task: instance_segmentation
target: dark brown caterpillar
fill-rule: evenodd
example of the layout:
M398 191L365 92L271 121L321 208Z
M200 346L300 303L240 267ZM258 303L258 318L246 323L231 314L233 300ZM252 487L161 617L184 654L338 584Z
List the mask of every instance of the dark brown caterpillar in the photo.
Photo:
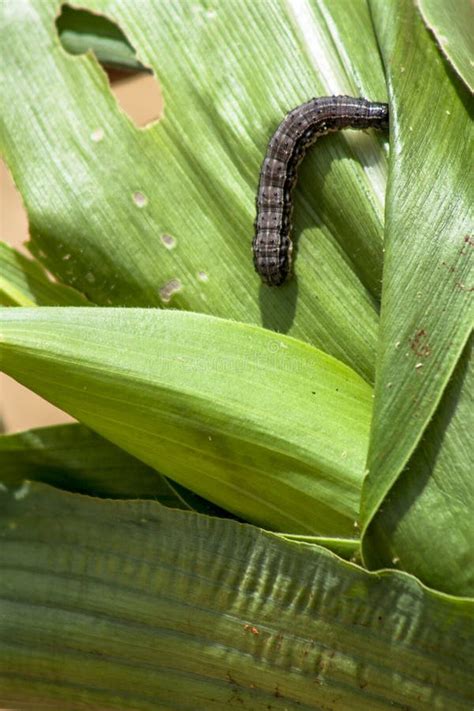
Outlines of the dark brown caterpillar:
M282 285L291 273L292 242L290 237L292 204L292 191L297 179L297 168L307 149L319 136L345 128L367 128L384 129L388 128L388 106L383 103L370 102L365 99L346 96L316 97L288 113L271 138L261 170L257 198L257 215L255 225L256 232L253 242L254 264L263 281L272 286Z

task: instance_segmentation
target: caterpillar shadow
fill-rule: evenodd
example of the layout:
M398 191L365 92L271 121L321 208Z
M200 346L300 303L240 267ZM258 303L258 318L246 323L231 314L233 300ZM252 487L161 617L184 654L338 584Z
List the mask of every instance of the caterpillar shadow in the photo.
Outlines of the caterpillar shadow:
M298 292L298 282L297 277L293 274L291 278L283 285L278 287L274 287L263 284L260 285L259 298L262 326L271 330L282 333L287 333L290 329L293 323L295 315Z

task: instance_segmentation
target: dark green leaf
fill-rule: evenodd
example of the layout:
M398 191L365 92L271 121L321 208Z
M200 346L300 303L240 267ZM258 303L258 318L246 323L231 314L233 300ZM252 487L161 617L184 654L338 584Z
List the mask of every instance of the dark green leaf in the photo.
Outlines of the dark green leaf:
M371 534L365 540L365 554L374 568L398 566L413 573L431 587L453 594L474 597L473 532L474 492L474 479L472 475L473 449L472 434L473 412L474 374L472 366L472 349L468 343L438 408L409 464L392 488L373 520Z
M368 526L373 516L385 507L385 501L406 466L420 489L424 471L411 469L410 459L437 409L472 329L471 285L474 274L473 241L469 234L472 224L472 185L468 168L473 129L467 108L469 98L464 87L441 57L413 4L407 1L372 0L373 16L386 69L391 99L391 159L386 209L386 246L379 349L372 430L368 462L369 472L364 484L362 507L363 526ZM435 561L438 544L426 527L424 543L420 544L423 527L417 530L416 544L406 538L407 556L404 550L397 549L398 562L410 571L427 573L423 560L425 546L432 547L431 561ZM451 573L462 575L447 582L450 590L464 589L465 577L463 572L465 547L451 549ZM363 543L367 564L374 565L380 559L382 542L369 527ZM458 500L447 496L443 504L455 519L459 514ZM440 570L446 570L444 563L438 571L433 570L427 583L439 580ZM462 517L472 519L473 512L466 500ZM467 469L457 473L464 481L471 476ZM375 561L370 553L376 548L380 549ZM383 559L392 554L389 542ZM396 502L396 506L406 507L406 502ZM435 427L431 435L440 436ZM441 523L438 535L444 535Z
M151 501L110 501L59 492L40 484L13 494L0 494L0 678L2 701L8 708L61 710L93 709L152 711L169 709L219 711L229 708L287 711L388 711L392 709L471 711L473 688L473 602L432 593L407 574L395 573L370 574L317 547L289 542L247 525L169 509Z
M61 13L57 19L56 23L61 42L66 50L72 54L83 54L89 50L93 51L99 61L107 67L114 67L134 72L145 72L150 71L137 59L135 51L119 27L110 21L104 16L81 9L72 7L66 4L62 6Z

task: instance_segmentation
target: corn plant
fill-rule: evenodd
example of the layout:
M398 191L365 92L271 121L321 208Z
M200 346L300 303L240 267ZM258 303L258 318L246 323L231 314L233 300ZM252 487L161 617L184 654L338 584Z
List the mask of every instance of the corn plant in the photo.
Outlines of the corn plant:
M469 54L469 8L466 0L152 0L82 0L80 10L52 0L6 0L2 8L1 150L28 212L31 258L1 244L2 370L77 419L77 423L3 435L0 446L0 703L8 709L283 710L471 709L474 593L472 447L469 434L472 375L470 352L473 239L469 171L472 134L469 112L473 74ZM259 171L269 138L287 111L313 97L342 94L390 103L389 134L348 130L322 138L303 161L294 197L293 230L297 247L293 278L282 287L267 287L255 275L250 251ZM163 90L164 114L156 123L139 129L117 105L102 66L154 72Z

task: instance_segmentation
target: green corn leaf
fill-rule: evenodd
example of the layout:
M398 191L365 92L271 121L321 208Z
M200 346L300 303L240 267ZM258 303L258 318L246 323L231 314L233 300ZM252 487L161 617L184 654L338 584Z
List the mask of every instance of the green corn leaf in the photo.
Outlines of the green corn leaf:
M0 492L0 567L9 574L0 576L0 678L3 704L11 708L49 709L101 708L140 711L171 709L219 711L227 707L308 711L330 708L339 711L381 711L398 708L468 711L472 706L473 602L430 592L408 575L395 572L370 574L319 548L286 541L248 525L168 509L152 501L120 502L73 495L34 484L18 493Z
M102 70L92 55L70 56L62 49L55 24L56 3L42 0L24 0L6 5L4 12L4 69L0 87L4 101L0 146L29 212L32 251L58 279L85 294L93 302L100 305L177 307L263 325L305 339L348 364L369 381L373 380L382 260L382 230L386 164L382 136L349 131L322 139L305 161L295 199L294 233L298 241L297 278L277 292L259 284L250 254L259 170L270 136L287 111L316 95L347 93L384 101L385 87L377 45L364 0L306 6L277 1L270 4L238 0L221 3L215 11L206 4L164 0L137 7L135 0L82 3L118 24L142 62L154 70L162 86L165 105L163 120L146 130L138 130L118 108ZM27 44L19 40L19 32L30 39Z
M373 520L370 535L365 538L365 553L374 568L397 567L415 572L418 577L435 588L449 593L474 597L473 533L474 481L472 476L473 448L472 437L474 378L471 344L468 344L459 362L438 408L409 464L393 486Z
M190 509L209 514L226 514L195 494L176 484L82 425L74 423L30 430L0 437L0 483L10 488L21 488L24 480L35 480L47 483L68 491L111 498L152 498L169 507Z
M2 309L1 358L5 371L85 423L0 437L0 698L0 706L17 709L219 709L373 711L393 709L471 711L473 640L472 513L472 369L470 361L472 266L469 94L448 63L469 83L465 5L421 0L423 19L412 0L227 0L221 3L174 0L83 0L81 10L60 8L54 0L16 0L3 8L0 147L27 206L34 263L0 248L2 304L42 307ZM287 111L312 96L343 93L385 101L390 98L389 184L385 206L385 255L382 248L387 136L347 131L322 138L304 160L294 198L295 278L279 290L262 286L253 271L250 250L259 169L269 137ZM104 64L153 69L164 91L164 118L146 129L137 129L117 105L96 57ZM230 520L217 505L276 534ZM354 561L373 568L398 567L418 577L397 571L365 572ZM91 494L136 499L124 501L91 498ZM70 494L24 477L76 492ZM80 304L114 308L69 308Z
M2 364L7 373L138 458L207 499L244 518L281 531L346 537L354 533L368 443L372 389L345 365L302 342L260 328L187 312L134 309L45 308L5 310L2 314Z
M369 473L364 483L362 506L362 523L367 528L376 511L381 524L387 500L398 495L392 488L408 464L414 488L422 489L423 468L413 469L410 459L438 408L472 329L471 285L473 276L472 221L472 185L467 168L474 129L467 110L468 93L440 56L437 47L412 3L373 1L372 5L374 21L386 67L391 97L391 160L386 207L386 245L379 346L373 420L368 461ZM394 550L390 540L394 521L383 539L368 527L363 544L366 564L373 565L392 556L428 584L438 584L449 566L452 576L444 582L448 590L465 590L466 576L464 569L466 551L465 532L473 508L465 500L460 521L459 546L451 547L451 558L439 564L439 549L445 542L445 529L440 525L436 534L426 528L423 547L406 537L404 547ZM458 476L466 482L470 474L468 468L445 478L446 493L445 505L454 521L460 514L458 499ZM425 447L439 446L439 430L435 427L426 436ZM448 411L438 413L442 421L449 421L452 398L446 400ZM405 510L411 505L408 498L394 503L395 507ZM424 519L423 515L417 523L419 544ZM430 550L430 563L425 558L427 546Z
M25 306L44 305L48 306L59 305L64 306L69 305L80 306L89 304L87 299L74 289L52 281L38 262L27 258L5 243L0 242L0 304L6 306Z
M74 423L46 427L0 436L0 490L13 489L17 496L33 481L46 483L66 491L107 498L142 499L152 499L169 507L196 511L201 513L229 518L230 514L162 475L82 425ZM359 552L359 540L355 538L333 538L295 534L279 534L286 539L325 547L345 559L355 559Z
M179 508L197 511L204 514L230 517L228 513L176 483L168 479L83 425L75 423L41 428L0 436L0 486L21 491L25 481L36 481L46 483L67 491L109 498L131 498L153 499L172 508ZM357 538L333 538L295 534L280 534L290 540L325 546L345 559L353 559L358 556L359 542Z
M474 67L473 56L474 52L472 4L467 0L417 0L422 15L425 23L433 33L440 48L457 73L469 88L474 92Z

